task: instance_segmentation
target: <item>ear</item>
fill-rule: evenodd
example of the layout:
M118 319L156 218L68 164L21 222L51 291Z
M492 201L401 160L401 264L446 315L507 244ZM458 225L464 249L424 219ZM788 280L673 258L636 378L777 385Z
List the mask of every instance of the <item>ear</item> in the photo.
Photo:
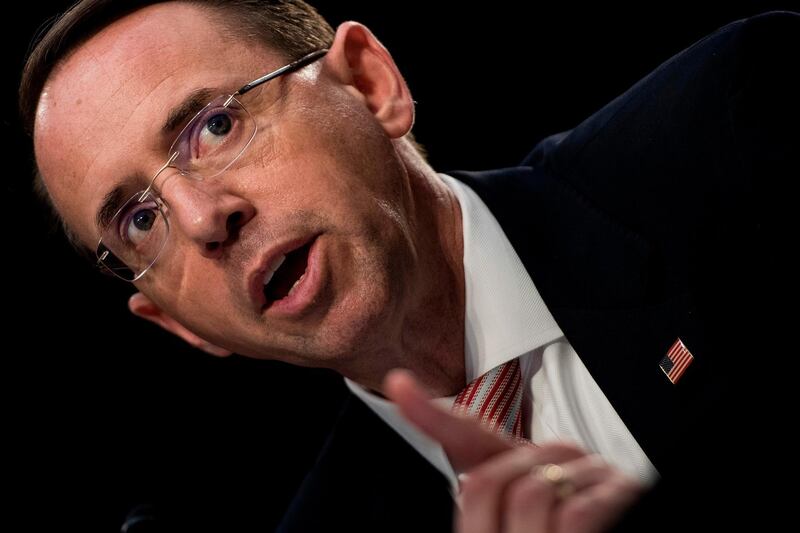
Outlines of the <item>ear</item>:
M215 345L204 340L186 328L166 313L142 293L136 292L129 300L128 305L131 312L138 317L148 320L160 326L171 333L181 338L189 344L210 354L221 357L232 355L231 351Z
M408 87L388 51L363 24L351 21L343 23L338 27L333 43L323 62L323 69L344 85L352 89L351 92L361 99L379 122L390 138L400 138L411 130L414 120L414 106Z

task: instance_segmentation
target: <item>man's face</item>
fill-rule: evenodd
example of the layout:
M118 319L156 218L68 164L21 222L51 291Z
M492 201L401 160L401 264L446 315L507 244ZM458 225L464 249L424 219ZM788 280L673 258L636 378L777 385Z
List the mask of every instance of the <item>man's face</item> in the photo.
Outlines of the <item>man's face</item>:
M154 266L137 282L137 287L165 312L207 340L240 353L295 363L337 367L344 360L377 348L395 335L414 262L414 248L408 223L407 176L391 142L353 88L326 74L321 60L297 72L278 78L240 98L259 126L255 139L233 166L216 178L195 182L173 173L156 184L168 207L169 242ZM186 4L168 3L148 7L114 23L76 50L50 77L39 104L34 139L38 164L56 208L85 244L93 249L100 237L95 215L107 193L121 184L126 198L147 186L150 177L165 162L168 149L182 125L166 136L160 132L170 112L199 88L213 88L211 97L229 92L289 61L254 42L236 41L216 16ZM275 278L284 286L262 289L267 262L285 253L288 258ZM279 297L305 272L293 294L271 304L267 296Z

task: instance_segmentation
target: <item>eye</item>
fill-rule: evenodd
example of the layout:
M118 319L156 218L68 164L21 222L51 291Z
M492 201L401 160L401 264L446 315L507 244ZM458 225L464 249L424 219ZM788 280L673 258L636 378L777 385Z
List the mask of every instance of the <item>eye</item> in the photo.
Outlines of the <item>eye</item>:
M174 162L175 167L188 174L196 173L201 176L214 175L228 166L238 155L254 132L255 124L238 101L228 96L222 96L211 102L188 123L171 147L169 153L177 153L178 155Z
M221 113L216 115L215 115L208 119L205 130L210 134L216 136L226 135L232 129L232 122L230 117Z
M154 202L146 202L133 204L128 212L122 215L120 225L120 232L122 242L128 245L137 246L144 242L156 222L158 215L158 209Z
M233 138L238 121L234 110L226 108L213 110L199 121L198 126L193 132L191 144L192 154L197 159L208 157L223 149L230 144Z

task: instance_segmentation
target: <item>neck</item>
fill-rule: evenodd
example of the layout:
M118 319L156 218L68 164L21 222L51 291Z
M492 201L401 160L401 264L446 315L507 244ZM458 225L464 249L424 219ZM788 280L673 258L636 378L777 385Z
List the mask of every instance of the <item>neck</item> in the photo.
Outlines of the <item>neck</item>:
M407 203L409 212L410 230L414 234L417 261L407 301L399 323L399 329L389 345L383 344L379 352L370 355L370 368L361 368L359 372L346 375L369 389L381 393L383 376L392 368L401 367L412 371L433 396L447 396L457 393L465 384L464 337L465 295L463 261L463 231L460 205L455 195L430 166L404 141L399 141L398 148L407 168L408 180Z

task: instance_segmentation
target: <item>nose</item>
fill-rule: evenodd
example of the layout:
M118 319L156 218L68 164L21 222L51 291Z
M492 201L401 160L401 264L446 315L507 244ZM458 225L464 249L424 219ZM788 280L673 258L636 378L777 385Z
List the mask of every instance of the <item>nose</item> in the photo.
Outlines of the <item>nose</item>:
M208 180L200 181L175 175L173 179L166 180L162 185L161 196L168 205L170 222L183 234L188 238L203 256L211 258L220 256L226 247L238 238L239 230L255 215L255 208L250 201L226 189L223 180Z

